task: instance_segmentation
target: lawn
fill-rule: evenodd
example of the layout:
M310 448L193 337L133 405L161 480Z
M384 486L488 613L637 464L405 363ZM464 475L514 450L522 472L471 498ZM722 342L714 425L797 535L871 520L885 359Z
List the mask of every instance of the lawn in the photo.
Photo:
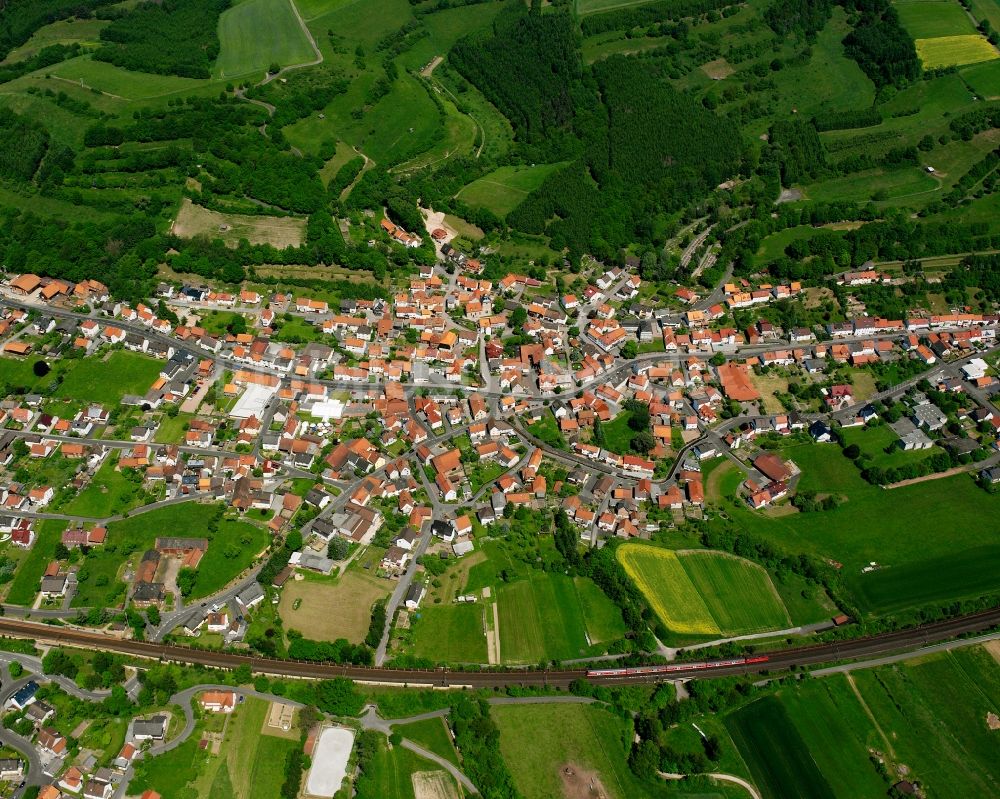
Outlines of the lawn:
M499 619L500 658L502 662L533 663L548 659L561 660L581 657L593 653L610 640L587 639L592 630L586 624L583 606L576 582L565 575L532 571L527 578L503 585L497 590ZM593 586L594 591L587 591L587 602L593 612L596 608L594 631L617 638L624 634L624 626L617 608Z
M813 799L833 799L835 794L817 765L808 747L793 724L780 700L773 696L768 696L751 703L725 718L725 722L732 738L749 766L755 782L765 796L775 799L793 799L807 796Z
M871 465L883 468L893 468L921 461L941 451L937 446L926 450L914 450L906 451L897 446L898 437L888 425L880 425L875 427L850 427L842 430L846 445L857 444L863 453L871 458Z
M460 760L444 718L438 717L400 726L394 727L393 731L413 741L457 766L461 765Z
M627 765L626 732L630 732L631 724L595 705L566 704L496 706L491 708L491 714L500 730L500 748L519 792L526 799L545 799L573 795L564 792L560 772L566 764L597 772L607 795L613 799L642 799L663 793L651 791L633 776Z
M118 456L112 452L106 458L90 482L79 495L61 509L65 514L97 518L104 518L121 513L135 506L138 502L138 495L142 482L131 480L117 469Z
M221 80L256 72L261 73L274 63L285 66L309 62L315 59L315 53L297 20L290 4L293 0L244 0L226 11L219 18L220 53L216 63L215 76Z
M925 69L931 69L982 62L1000 58L1000 53L981 34L974 34L922 39L917 39L915 43L918 56Z
M603 447L613 452L621 454L628 454L633 452L630 441L639 433L628 425L632 415L631 411L623 410L609 422L603 423L602 428L605 442Z
M897 0L893 4L904 27L915 40L975 34L977 30L966 12L955 0Z
M484 607L491 612L483 602L466 604L428 605L419 610L412 622L413 638L413 655L437 662L487 663L487 647L483 623Z
M518 206L529 194L540 186L549 175L565 164L562 163L528 166L503 166L463 187L455 197L474 207L484 207L502 217Z
M291 580L283 587L279 609L285 628L297 630L311 640L332 641L343 637L353 643L359 643L364 640L369 628L372 606L377 600L388 596L391 591L391 582L350 570L337 580Z
M5 601L16 605L31 605L39 590L41 578L49 562L53 559L55 546L61 539L61 535L67 526L67 522L58 520L43 520L35 526L37 537L36 542L18 569L12 582Z
M56 390L55 396L89 402L96 402L109 406L119 405L123 396L130 394L143 396L159 376L162 365L159 361L134 353L118 349L102 360L90 359L77 362Z
M165 415L161 417L153 439L157 443L181 443L184 439L187 427L195 414L179 413L174 416Z
M617 557L665 625L675 633L691 635L737 635L786 628L790 623L788 614L766 572L755 564L724 553L696 550L678 552L640 544L625 544L618 549Z
M775 516L753 512L737 500L725 506L736 525L766 539L783 551L810 554L842 562L845 582L864 611L878 615L933 600L944 602L1000 589L1000 572L996 567L1000 553L993 529L982 522L1000 512L1000 496L984 493L968 475L957 475L888 491L864 482L853 464L835 446L804 444L785 447L782 452L803 470L799 488L843 495L847 500L833 511ZM860 569L872 560L882 564L883 570L861 576Z
M137 514L109 525L107 542L104 546L92 548L86 557L79 574L79 589L73 601L74 607L112 606L120 603L126 589L121 580L122 565L131 556L138 559L145 550L152 548L157 536L205 537L209 539L209 547L198 568L198 576L190 601L217 591L250 565L255 555L262 550L269 538L266 531L242 521L224 518L218 522L218 530L212 533L208 526L219 510L219 506L188 502Z
M62 362L57 361L55 366L43 377L36 376L33 371L34 365L45 359L38 357L31 357L24 359L16 359L5 357L0 357L0 385L7 387L6 393L10 393L11 389L24 389L26 393L44 391L56 378L62 369L60 367Z

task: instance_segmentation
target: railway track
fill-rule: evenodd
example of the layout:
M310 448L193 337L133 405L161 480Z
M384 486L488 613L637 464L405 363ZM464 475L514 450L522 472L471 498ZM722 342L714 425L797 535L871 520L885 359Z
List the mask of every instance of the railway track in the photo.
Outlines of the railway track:
M630 674L628 669L600 669L600 674L589 674L587 669L465 671L446 669L404 669L342 665L278 659L196 649L176 645L118 639L96 632L0 617L0 635L46 643L102 650L157 660L230 669L248 664L254 672L278 676L325 679L343 677L358 681L395 684L448 687L463 686L498 688L523 686L567 688L573 680L584 679L610 685L678 679L695 679L789 670L793 668L896 653L947 640L966 633L981 633L1000 625L1000 607L911 628L856 639L769 651L766 660L708 660L670 664L669 673L645 671Z

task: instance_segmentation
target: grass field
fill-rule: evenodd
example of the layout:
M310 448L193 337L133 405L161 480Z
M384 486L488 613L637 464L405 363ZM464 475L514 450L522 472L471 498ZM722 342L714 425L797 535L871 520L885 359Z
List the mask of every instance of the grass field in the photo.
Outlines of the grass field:
M474 207L484 207L501 217L513 210L533 191L539 187L549 175L565 164L559 163L531 166L504 166L463 187L455 197Z
M791 721L781 702L772 695L753 702L727 717L726 724L731 736L747 763L756 783L764 795L776 799L790 799L807 796L813 799L834 799L835 794L819 769L807 746Z
M969 4L976 19L984 19L989 21L994 30L1000 29L1000 5L994 0L971 0Z
M61 510L67 514L97 518L105 518L135 507L139 484L130 480L117 470L118 457L112 452L104 461L86 488Z
M173 76L131 72L104 62L93 61L89 56L81 56L63 62L50 68L45 71L59 79L50 87L58 91L59 83L66 81L91 89L106 93L114 99L134 101L192 92L206 87L206 81Z
M372 606L378 599L388 596L392 587L388 581L349 571L336 581L290 580L282 590L279 612L286 628L298 630L304 637L315 640L328 641L344 638L355 644L363 641L369 628Z
M445 719L440 717L436 717L413 723L394 727L394 731L411 740L457 766L461 765L459 755L453 743Z
M185 197L171 228L171 232L183 238L192 238L201 234L211 239L221 239L227 246L236 247L241 239L246 239L252 244L270 244L279 250L291 246L300 246L305 235L306 221L295 217L276 217L230 214L216 212L195 204Z
M500 730L500 750L513 775L515 786L526 799L546 799L571 795L564 792L559 770L567 764L596 772L608 796L614 799L640 799L654 794L632 776L626 761L627 753L624 737L630 726L620 718L596 706L572 704L541 704L516 706L498 706L491 708L491 713Z
M975 34L976 29L968 15L955 0L897 0L893 4L903 25L915 40Z
M215 76L223 80L255 72L263 72L273 63L285 66L310 62L315 59L315 54L291 8L291 0L244 0L225 11L219 18L220 53L216 63Z
M677 552L639 544L625 544L618 549L617 557L659 617L670 630L681 635L736 635L784 628L789 625L788 615L767 574L762 568L744 560L721 553L706 551Z
M915 40L917 53L925 69L936 69L941 67L958 66L987 61L1000 58L1000 53L980 34L949 36Z
M899 438L888 425L880 425L874 428L862 427L843 428L842 432L847 445L857 444L863 453L871 458L871 464L881 468L891 468L921 461L941 450L937 446L926 450L916 450L906 451L895 445Z
M30 357L23 359L0 357L0 384L13 388L23 388L27 392L36 392L43 391L54 381L61 371L59 363L43 377L37 377L34 373L33 368L36 363L45 359L38 357Z
M126 394L144 395L159 376L162 365L159 361L134 353L119 350L100 360L90 358L85 361L78 361L65 377L55 393L56 397L78 400L84 402L97 402L109 407L117 406Z
M497 591L499 616L500 658L503 662L533 663L543 659L567 659L586 655L597 645L611 641L624 634L624 627L619 611L593 584L586 580L581 591L574 579L558 574L533 572L526 578L500 587ZM586 605L591 615L585 616L582 596L586 596Z
M61 539L61 535L67 526L67 522L56 520L44 520L35 526L37 537L36 542L20 565L10 586L6 599L9 604L30 605L39 591L41 578L49 562L53 559L55 546Z
M43 48L57 44L69 45L75 43L85 44L98 41L100 32L108 24L106 20L72 18L55 22L38 29L26 43L12 50L1 63L15 63L30 58Z
M1000 97L1000 60L995 59L990 61L964 68L961 72L962 76L969 84L983 99L992 100Z
M996 567L1000 553L991 530L982 522L1000 511L1000 496L986 494L966 475L957 475L888 491L864 482L855 467L835 446L804 444L787 447L782 452L801 468L800 489L843 495L847 500L834 510L820 513L767 516L747 510L738 500L725 505L734 522L788 552L804 552L842 562L845 582L864 612L880 614L929 601L950 601L1000 589L1000 572ZM880 562L884 569L862 576L859 570L870 561Z
M386 737L379 735L377 748L370 765L366 770L364 779L358 781L355 795L356 799L382 799L388 797L403 799L415 799L413 775L432 771L436 774L443 774L436 765L399 746L390 749ZM448 775L446 782L451 792L437 795L434 799L450 799L460 795L452 778ZM431 799L425 795L421 795L418 799Z
M487 647L483 624L484 605L480 603L470 604L452 604L437 606L427 606L418 611L420 617L413 622L414 655L436 661L483 663L487 662Z

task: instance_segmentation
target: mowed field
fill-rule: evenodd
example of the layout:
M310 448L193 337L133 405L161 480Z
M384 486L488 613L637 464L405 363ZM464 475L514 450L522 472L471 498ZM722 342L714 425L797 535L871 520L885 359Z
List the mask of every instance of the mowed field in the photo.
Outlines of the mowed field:
M918 56L925 69L936 69L941 67L958 66L993 60L1000 57L997 49L978 33L971 35L949 36L925 39L917 39L915 43Z
M788 615L765 571L755 564L723 553L704 551L678 552L640 544L625 544L618 549L617 557L666 627L677 634L701 636L744 634L784 628L790 624Z
M364 640L369 628L372 606L377 600L389 595L391 589L390 582L349 571L334 582L327 580L289 580L282 589L279 612L286 629L296 629L309 639L331 641L343 638L355 644Z
M265 70L273 63L285 66L310 62L315 59L315 54L291 7L292 0L243 0L223 13L219 20L220 53L216 63L215 76L221 80Z
M463 187L455 197L474 207L484 207L501 217L515 208L551 174L564 164L559 163L530 166L504 166Z
M157 360L135 353L119 350L100 360L89 358L85 361L77 361L73 369L66 376L55 392L56 397L103 404L108 408L117 406L126 394L144 395L159 376L162 364Z
M252 244L269 244L278 249L301 245L305 234L306 220L298 218L227 214L214 211L195 204L185 197L170 231L181 238L192 238L203 235L211 239L221 239L227 246L236 247L241 239L246 239Z
M872 751L880 752L890 776L905 766L909 779L920 783L928 796L994 796L1000 794L1000 737L986 725L987 713L1000 713L1000 665L987 647L974 646L888 666L808 680L759 700L727 716L724 721L763 795L777 799L796 797L883 797L887 786L869 759ZM996 641L987 645L996 650Z
M491 607L480 602L467 604L427 605L418 612L419 618L414 621L414 655L436 661L444 661L460 663L487 663L487 646L483 622L484 607L492 614Z
M539 573L500 587L498 591L500 654L501 662L533 663L543 659L566 659L584 656L596 645L618 639L625 631L620 612L591 581L579 578L575 580L561 574Z
M894 4L902 24L915 40L951 36L975 34L976 29L969 16L956 0L898 0Z

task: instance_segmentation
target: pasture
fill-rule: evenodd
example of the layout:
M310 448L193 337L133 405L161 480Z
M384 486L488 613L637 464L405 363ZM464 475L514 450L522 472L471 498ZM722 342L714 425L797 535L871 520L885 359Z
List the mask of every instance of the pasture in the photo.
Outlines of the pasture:
M982 99L991 100L1000 98L1000 60L994 60L966 67L961 71L961 75Z
M765 570L755 564L725 553L695 550L677 552L630 542L618 548L617 557L666 627L679 635L738 635L787 628L790 623L789 616Z
M158 378L161 370L161 362L142 355L118 349L103 359L89 358L85 361L77 361L56 390L54 397L77 400L83 402L97 402L109 407L118 406L125 394L144 395Z
M996 48L980 34L949 36L926 39L917 39L915 43L918 56L925 69L937 69L942 67L959 66L992 60L1000 57Z
M558 163L532 166L504 166L468 184L457 193L456 198L474 207L484 207L501 217L513 210L551 174L564 164Z
M376 601L388 596L391 587L388 581L349 570L337 580L319 579L289 580L282 590L278 610L286 629L297 629L306 639L332 641L343 637L352 643L361 643L367 634L371 617L371 609Z
M588 587L581 592L573 579L564 575L532 571L527 578L503 585L497 590L499 619L500 657L501 662L534 663L544 659L566 659L580 657L590 653L602 643L608 643L624 634L624 627L619 610L589 580L581 582ZM584 593L593 620L586 617L580 595Z
M632 775L627 764L627 752L623 740L632 725L596 705L554 704L493 706L490 712L500 730L500 750L512 774L516 788L527 799L550 799L554 797L598 794L566 793L561 775L562 768L571 764L576 772L591 774L600 781L606 795L612 799L645 799L654 794Z
M183 238L202 236L212 239L221 239L227 246L235 248L241 239L246 239L252 244L269 244L278 249L301 246L305 233L306 221L300 218L229 214L214 211L193 203L185 197L171 228L172 233Z
M955 0L897 0L893 4L904 27L915 40L975 34L977 30L966 12Z
M219 19L220 52L215 66L215 78L228 79L253 73L262 73L273 63L284 66L306 63L315 60L315 54L290 5L293 0L244 0L224 12Z

